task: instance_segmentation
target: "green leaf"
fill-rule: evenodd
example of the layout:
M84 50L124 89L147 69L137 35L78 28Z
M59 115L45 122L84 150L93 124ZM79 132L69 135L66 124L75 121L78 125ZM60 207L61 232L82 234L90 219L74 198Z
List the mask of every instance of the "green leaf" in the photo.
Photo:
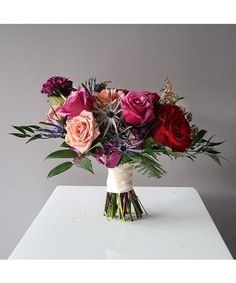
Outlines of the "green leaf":
M65 162L63 163L62 163L59 165L53 168L49 173L47 177L50 178L54 176L62 173L70 169L73 165L73 163L71 162Z
M196 137L194 141L194 144L198 142L204 137L207 132L208 131L201 129L203 130L201 130L198 132Z
M17 137L22 138L30 137L30 135L19 133L11 133L9 134Z
M74 164L78 167L89 171L93 174L94 174L94 173L91 160L89 158L85 157L80 159Z
M60 150L53 152L48 155L47 155L45 159L56 158L72 158L78 156L76 152L71 150Z
M92 146L88 151L89 152L95 148L103 148L103 146L101 142L98 142Z
M142 146L143 148L155 146L154 145L156 146L156 144L153 139L154 138L150 137L148 138L147 138Z
M37 139L41 139L41 137L42 139L41 134L38 134L33 136L25 143L28 143L32 141Z
M70 147L67 143L64 142L59 146L65 148L70 148Z
M22 126L11 126L23 134L26 135L26 133Z
M62 105L63 104L65 100L61 97L55 96L50 96L48 99L48 100L51 106L52 105Z
M34 133L34 130L32 129L30 128L32 127L26 126L21 126L22 129L29 132Z
M40 127L36 125L28 125L27 127L35 129L39 129Z
M223 142L211 142L210 141L209 146L213 146L211 147L216 146L217 146L222 144L226 141L221 141Z
M206 150L205 148L203 152L206 152L212 154L219 154L220 152L212 149L206 148Z
M151 155L143 153L133 153L129 155L131 156L130 157L135 164L135 167L138 171L139 172L144 175L145 174L149 176L150 177L154 177L158 179L160 178L166 173L161 164L159 164L159 162L157 158Z
M126 155L122 153L121 158L118 164L121 165L122 165L129 162L130 161L131 161L129 157Z
M162 146L161 149L162 153L168 155L168 156L172 156L174 152L173 153L172 149L166 146Z
M220 159L217 155L213 154L208 154L208 156L214 160L214 161L218 163L218 165L222 167L222 165Z

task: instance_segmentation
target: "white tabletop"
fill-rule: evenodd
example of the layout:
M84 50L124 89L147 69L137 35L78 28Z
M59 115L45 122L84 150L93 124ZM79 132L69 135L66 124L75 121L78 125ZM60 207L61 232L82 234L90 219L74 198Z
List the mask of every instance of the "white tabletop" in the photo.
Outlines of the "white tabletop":
M59 186L55 190L11 255L9 259L233 259L196 190L189 187L135 187L136 191L149 214L141 219L133 222L122 222L118 220L107 220L103 215L103 210L105 198L105 187Z

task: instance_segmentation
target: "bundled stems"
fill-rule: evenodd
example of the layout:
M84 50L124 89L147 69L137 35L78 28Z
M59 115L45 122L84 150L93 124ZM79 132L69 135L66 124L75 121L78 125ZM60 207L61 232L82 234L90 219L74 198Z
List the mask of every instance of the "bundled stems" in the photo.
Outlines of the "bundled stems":
M131 190L131 191L123 193L115 193L107 192L105 204L104 214L108 219L112 219L116 217L116 216L120 219L125 221L129 220L133 221L132 210L133 209L137 218L142 218L143 212L147 213L139 199L136 194L134 190Z

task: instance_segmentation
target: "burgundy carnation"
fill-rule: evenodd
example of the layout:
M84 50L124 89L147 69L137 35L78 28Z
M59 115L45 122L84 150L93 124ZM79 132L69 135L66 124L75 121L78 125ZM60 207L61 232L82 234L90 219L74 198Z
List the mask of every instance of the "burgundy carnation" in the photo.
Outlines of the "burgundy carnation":
M60 96L60 94L65 95L63 96L68 96L71 91L73 86L73 82L67 78L58 76L56 76L49 78L42 86L41 93L49 97L50 96Z

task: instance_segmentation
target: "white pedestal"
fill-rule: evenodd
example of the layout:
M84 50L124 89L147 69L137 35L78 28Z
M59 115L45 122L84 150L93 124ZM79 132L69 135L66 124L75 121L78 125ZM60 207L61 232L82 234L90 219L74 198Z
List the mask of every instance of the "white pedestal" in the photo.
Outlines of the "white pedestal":
M233 259L196 190L188 187L137 187L135 190L149 214L141 219L133 222L123 222L116 220L108 221L103 215L103 208L105 200L105 187L58 186L11 255L9 259Z

